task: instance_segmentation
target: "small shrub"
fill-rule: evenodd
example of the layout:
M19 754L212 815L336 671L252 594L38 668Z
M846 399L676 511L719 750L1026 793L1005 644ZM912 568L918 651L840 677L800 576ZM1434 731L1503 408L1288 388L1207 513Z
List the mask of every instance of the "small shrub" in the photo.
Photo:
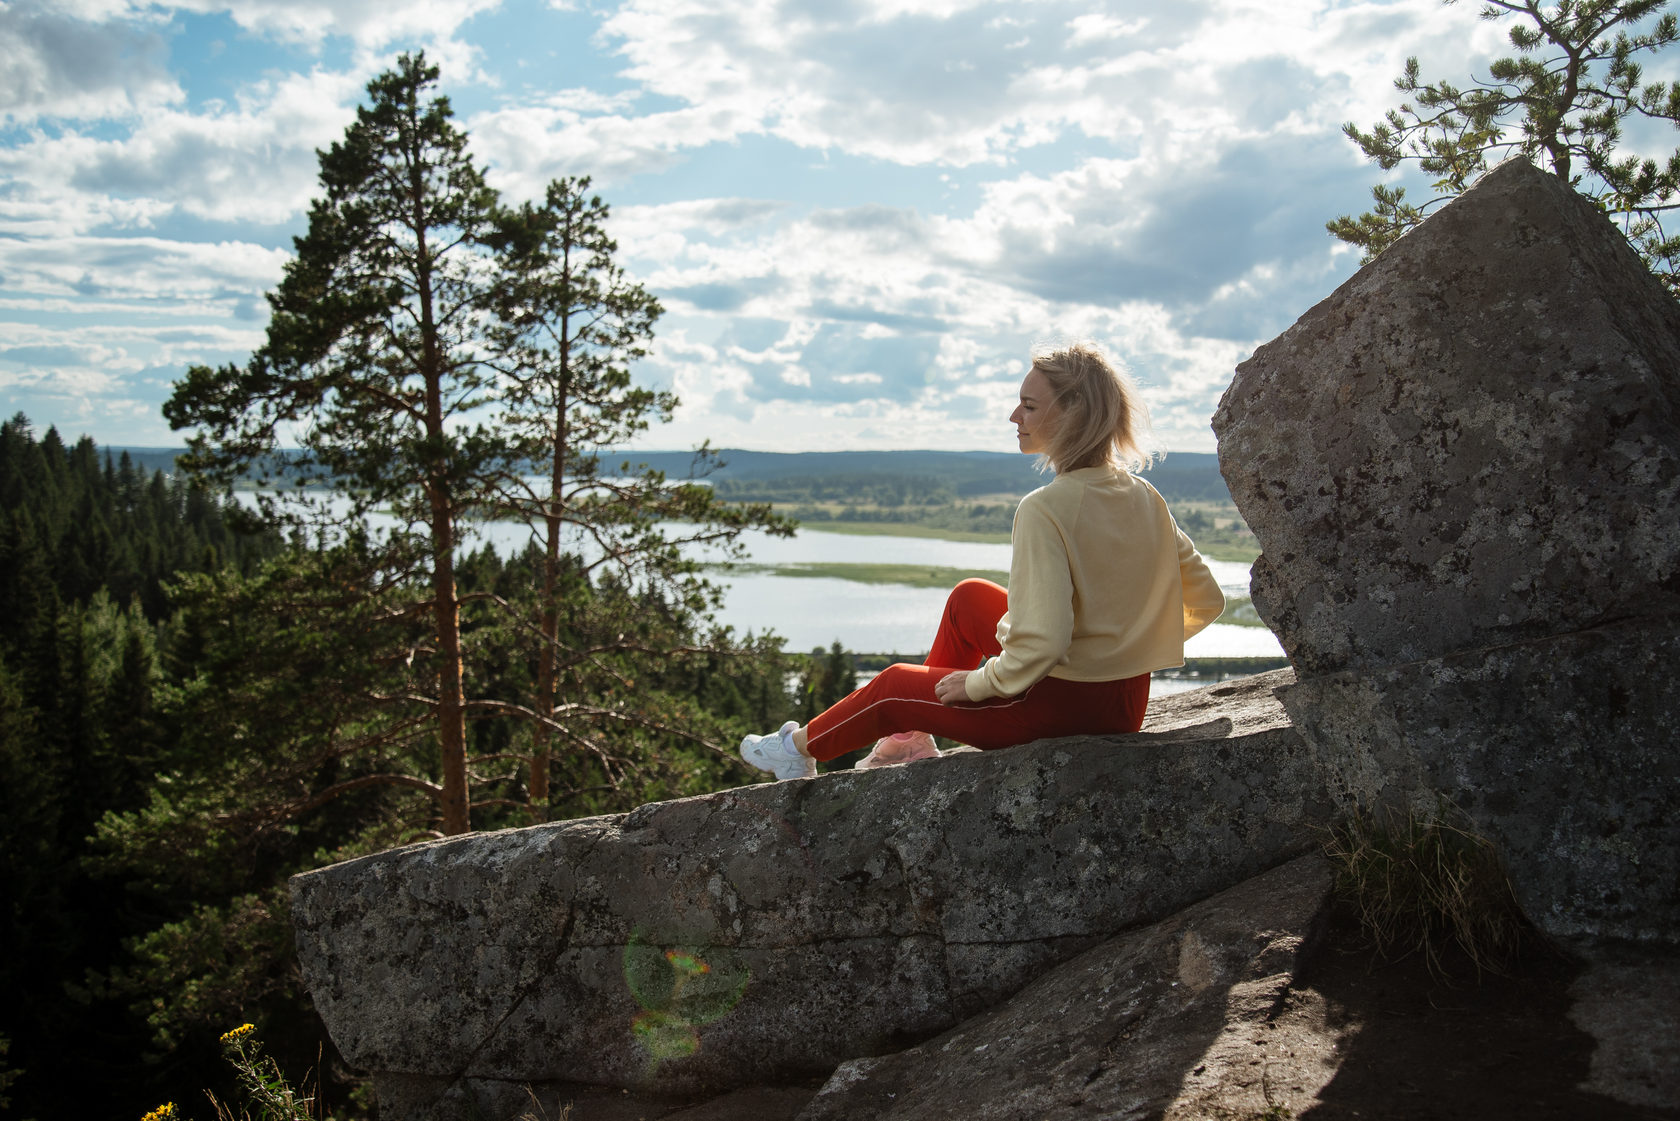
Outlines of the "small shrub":
M219 1121L311 1121L314 1117L315 1096L296 1091L287 1083L273 1059L263 1056L252 1024L244 1024L220 1036L224 1055L233 1067L248 1103L246 1110L237 1114L207 1091Z
M1445 805L1429 818L1415 812L1357 813L1332 830L1326 851L1335 865L1338 898L1351 907L1378 954L1391 959L1422 951L1433 974L1447 973L1445 953L1456 947L1477 972L1507 973L1535 933L1518 905L1502 863L1491 842L1455 820L1463 817Z

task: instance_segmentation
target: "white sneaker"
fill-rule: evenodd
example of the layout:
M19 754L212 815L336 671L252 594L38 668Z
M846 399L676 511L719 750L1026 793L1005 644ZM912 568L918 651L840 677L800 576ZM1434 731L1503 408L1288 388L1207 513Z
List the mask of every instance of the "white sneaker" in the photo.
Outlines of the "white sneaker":
M777 780L817 777L818 769L814 759L798 751L792 740L792 733L798 726L796 721L788 721L777 732L766 735L747 735L740 745L740 754L745 761L760 770L772 773Z

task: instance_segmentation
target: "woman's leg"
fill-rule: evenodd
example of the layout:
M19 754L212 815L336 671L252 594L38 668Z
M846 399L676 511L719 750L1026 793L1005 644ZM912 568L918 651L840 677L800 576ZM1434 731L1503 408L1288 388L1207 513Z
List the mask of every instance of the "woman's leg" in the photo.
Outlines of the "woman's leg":
M872 681L812 720L802 736L806 749L819 759L830 759L898 732L923 731L971 742L962 736L915 723L918 716L930 720L944 717L946 708L933 694L933 685L952 671L976 668L985 658L1002 652L996 637L997 624L1007 609L1007 590L985 579L971 578L959 582L948 595L929 653L921 666L893 664ZM852 746L834 749L834 744L843 742Z
M1008 606L1006 589L993 582L976 577L959 581L948 596L938 628L923 665L968 669L976 668L984 659L1002 653L996 635L997 626Z
M951 670L946 667L895 664L815 718L803 729L805 753L818 760L829 760L871 744L882 736L910 728L949 738L983 749L993 749L1056 736L1130 733L1141 728L1148 697L1149 674L1108 682L1076 682L1047 677L1016 697L996 698L975 704L944 705L934 695L934 685Z
M995 630L1007 607L1007 590L989 580L970 579L960 582L949 595L932 645L924 665L895 664L797 731L803 752L818 760L829 760L898 732L919 730L989 750L1058 735L1131 733L1141 727L1148 696L1149 674L1119 681L1087 683L1047 678L1017 697L992 699L978 704L945 705L934 695L935 684L952 671L974 669L986 658L1001 653Z

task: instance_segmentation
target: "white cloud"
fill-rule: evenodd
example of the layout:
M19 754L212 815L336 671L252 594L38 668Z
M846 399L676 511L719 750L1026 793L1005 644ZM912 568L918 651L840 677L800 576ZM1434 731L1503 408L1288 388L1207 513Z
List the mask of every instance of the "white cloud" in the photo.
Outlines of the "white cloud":
M97 395L105 395L121 387L120 370L88 367L66 369L62 367L50 369L31 368L15 373L7 369L4 359L0 357L0 385L15 390L82 399Z
M1147 18L1125 21L1104 13L1084 13L1068 21L1069 43L1075 45L1093 41L1116 40L1128 38L1142 31L1147 24Z
M618 112L588 113L563 102L532 106L517 106L479 114L467 122L475 150L493 165L493 183L516 198L540 196L547 182L557 177L586 174L603 185L624 181L638 174L656 174L677 167L686 151L713 143L726 143L754 127L753 122L726 111L695 107L634 117Z
M603 24L602 39L614 43L629 62L627 73L653 92L694 105L721 107L735 120L756 122L756 129L810 148L840 148L854 154L912 164L997 162L1013 151L1051 138L1065 117L1058 105L1019 97L1013 85L1059 47L1043 35L1020 47L1020 28L991 19L987 6L894 4L879 6L864 19L847 22L838 17L760 2L735 5L631 0ZM906 54L905 43L938 45ZM1040 5L1046 13L1066 5Z
M596 66L554 70L564 87L503 89L507 46L476 34L472 19L495 1L184 0L176 5L70 0L53 8L14 0L0 20L30 18L26 66L0 67L1 112L36 127L0 154L0 310L70 324L36 336L0 328L0 376L11 386L120 412L167 382L171 363L237 359L261 342L262 295L281 275L280 231L317 191L313 150L339 138L369 74L389 66L391 51L422 44L443 70L442 92L480 98L465 125L495 184L515 199L535 196L556 175L590 174L611 203L622 259L669 309L643 376L675 389L687 403L677 426L651 432L649 441L786 446L780 433L818 433L825 446L998 447L1028 350L1035 342L1091 336L1133 365L1170 447L1210 448L1207 418L1235 363L1330 289L1353 265L1321 229L1326 218L1360 208L1378 175L1338 133L1343 119L1369 123L1397 100L1390 81L1413 52L1429 74L1460 75L1501 48L1499 26L1439 0L1110 0L1046 0L1006 5L990 0L623 0L603 10L552 0L570 34L598 19ZM249 36L351 60L347 72L255 73L231 104L188 103L170 72L168 22L181 12L222 13ZM54 43L51 25L87 32L116 61L96 74ZM798 148L784 168L749 162Z
M318 49L332 36L345 37L363 51L380 51L396 43L419 41L446 43L473 16L497 6L500 0L405 0L397 4L387 0L176 0L170 6L176 10L199 13L225 12L241 29L259 36Z
M167 47L154 21L102 22L113 15L126 15L125 6L45 4L35 0L14 0L0 6L0 112L0 123L27 124L40 118L87 119L129 116L157 106L180 102L183 93L166 68Z
M147 226L174 212L219 222L280 223L302 214L316 189L316 150L342 135L360 84L348 76L320 70L252 83L235 107L213 107L201 112L161 108L147 113L120 139L102 139L69 130L55 135L37 131L27 142L0 150L0 175L12 185L7 197L0 201L0 222L44 232L43 225L58 235L73 235L104 226Z
M1166 7L1141 0L1113 3L1095 14L1085 4L1044 0L1007 19L982 4L884 4L850 20L815 5L779 5L767 0L722 6L699 0L629 0L604 22L599 36L627 60L627 74L655 94L714 111L721 129L774 136L811 149L835 150L905 164L1000 165L1070 134L1191 151L1271 128L1293 111L1296 130L1339 126L1347 110L1347 89L1375 87L1373 102L1383 99L1408 50L1446 45L1462 56L1468 40L1487 33L1469 10L1444 10L1436 0L1336 5L1240 0ZM1253 81L1233 82L1230 76L1245 67L1260 67ZM1255 97L1275 103L1268 114L1256 113ZM718 139L702 131L695 145Z
M1174 446L1206 442L1206 409L1187 427L1175 402L1193 387L1205 397L1210 379L1226 381L1244 344L1186 338L1171 327L1168 311L1144 300L1113 306L1046 299L1012 284L999 249L955 264L942 250L951 228L877 207L820 213L776 226L746 242L710 243L706 232L683 222L690 238L673 258L668 240L658 263L648 262L645 279L681 317L688 340L723 292L733 293L729 320L746 326L724 328L721 349L660 349L661 374L710 417L729 415L746 431L787 423L821 426L826 446L860 446L904 424L945 446L996 446L1030 348L1035 342L1094 336L1141 367L1175 433ZM726 394L714 386L720 365L729 369Z
M99 300L123 299L148 301L205 300L233 301L253 298L278 283L287 255L282 251L240 242L198 243L143 237L69 237L50 240L20 241L0 238L0 275L15 300L23 293L45 300L78 296Z

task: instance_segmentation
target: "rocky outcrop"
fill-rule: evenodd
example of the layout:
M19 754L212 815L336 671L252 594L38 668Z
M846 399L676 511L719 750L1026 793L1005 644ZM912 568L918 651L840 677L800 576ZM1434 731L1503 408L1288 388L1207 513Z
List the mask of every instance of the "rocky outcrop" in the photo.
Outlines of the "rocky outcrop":
M1151 732L1127 737L1047 741L1014 749L753 787L644 807L632 813L410 846L295 877L291 886L300 962L315 1005L347 1062L370 1072L393 1117L467 1116L533 1083L585 1083L673 1093L712 1091L827 1072L844 1060L901 1050L994 1005L1051 967L1125 930L1163 918L1315 847L1329 813L1310 757L1273 696L1288 670L1157 704Z
M1680 751L1672 715L1680 665L1680 309L1595 206L1521 160L1502 165L1367 266L1239 368L1215 415L1221 465L1235 501L1265 550L1253 576L1253 603L1283 643L1300 680L1284 701L1347 804L1401 806L1428 815L1451 805L1503 850L1525 910L1551 933L1680 939Z
M858 1059L840 1065L798 1121L1016 1121L1023 1118L1146 1119L1160 1117L1172 1102L1191 1106L1210 1091L1220 1107L1190 1116L1261 1116L1278 1101L1307 1102L1335 1072L1333 1043L1292 1066L1289 1078L1267 1079L1255 1061L1265 1028L1289 993L1321 918L1331 883L1325 860L1310 854L1216 896L1162 922L1111 940L1058 968L1000 1006L923 1045L887 1057Z

